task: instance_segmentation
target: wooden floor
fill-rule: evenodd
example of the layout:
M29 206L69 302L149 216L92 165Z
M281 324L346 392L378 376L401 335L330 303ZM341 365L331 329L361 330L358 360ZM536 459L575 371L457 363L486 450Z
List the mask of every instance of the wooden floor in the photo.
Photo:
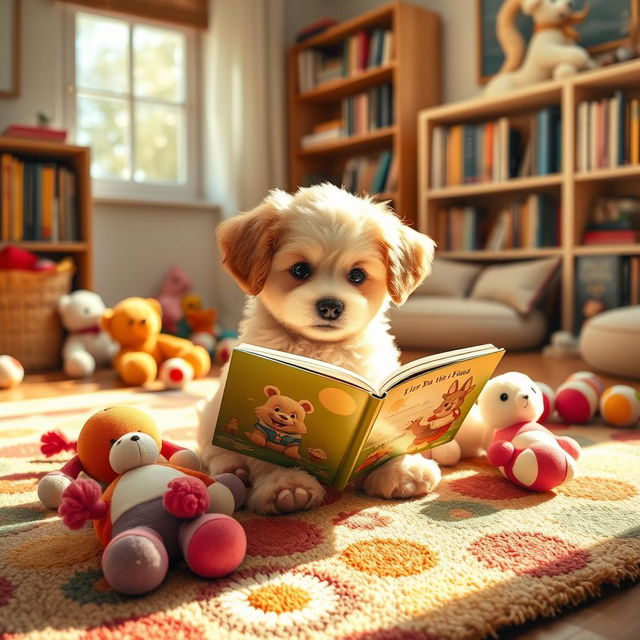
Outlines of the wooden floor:
M612 587L603 591L602 597L558 617L506 630L500 634L500 638L531 640L640 640L640 584L626 584L616 588ZM62 373L27 376L21 385L13 389L0 391L0 415L3 402L82 393L89 393L122 387L113 371L107 370L98 373L87 381L68 381ZM558 387L572 372L589 369L579 358L561 359L546 358L537 353L509 353L503 359L496 373L511 371L522 371L535 380L545 382L553 388ZM606 385L621 383L633 384L638 388L637 382L602 376ZM408 351L403 354L403 363L425 355L417 351ZM219 370L213 370L211 376L217 375Z

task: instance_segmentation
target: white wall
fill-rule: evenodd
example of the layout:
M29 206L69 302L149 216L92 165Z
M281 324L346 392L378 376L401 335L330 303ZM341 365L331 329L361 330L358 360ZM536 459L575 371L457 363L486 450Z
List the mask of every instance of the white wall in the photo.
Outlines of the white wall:
M476 54L477 44L476 21L476 0L409 0L412 4L432 10L441 15L444 39L443 55L444 67L444 102L453 102L469 98L479 94L480 88L476 82ZM332 17L342 21L388 3L388 0L286 0L286 18L285 31L288 45L294 44L296 33L309 24L322 17Z
M179 264L195 281L194 291L200 294L207 305L218 306L221 275L213 237L218 215L214 207L198 208L174 206L95 203L94 211L94 286L109 306L130 295L154 296L171 264ZM17 98L0 98L0 132L9 122L35 124L37 111L42 111L51 117L53 126L64 126L63 102L64 92L62 67L63 63L63 27L64 5L47 0L24 0L22 4L21 55L21 95Z

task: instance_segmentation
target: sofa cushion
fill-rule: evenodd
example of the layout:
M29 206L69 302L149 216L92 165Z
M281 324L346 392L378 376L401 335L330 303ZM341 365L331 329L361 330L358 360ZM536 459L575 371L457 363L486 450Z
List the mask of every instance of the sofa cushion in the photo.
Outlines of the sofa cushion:
M437 256L434 261L431 274L415 292L419 295L425 295L455 297L467 297L473 283L483 269L481 265L442 259Z
M603 372L619 376L640 379L640 304L629 307L609 310L596 315L585 324L580 335L579 347L582 358L592 367Z
M509 305L522 314L530 314L544 293L545 289L558 269L560 262L559 258L542 259L487 266L477 278L470 295L471 299L481 299L504 303Z
M392 331L401 347L425 349L439 351L489 343L508 349L519 350L535 348L541 345L545 337L547 329L545 316L537 309L525 317L509 305L492 301L460 298L413 295L401 308L392 310L390 314Z

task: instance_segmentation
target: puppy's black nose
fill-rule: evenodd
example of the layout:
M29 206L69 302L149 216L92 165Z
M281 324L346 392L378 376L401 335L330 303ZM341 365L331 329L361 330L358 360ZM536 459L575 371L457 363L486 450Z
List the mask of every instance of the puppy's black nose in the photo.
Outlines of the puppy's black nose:
M131 440L134 441L138 441L140 438L141 437L137 435L133 435L132 437L131 435Z
M523 399L528 400L529 396L527 395L523 395L523 397L522 395Z
M317 312L320 317L325 320L335 320L340 316L344 309L344 304L340 301L336 299L321 299L316 304Z

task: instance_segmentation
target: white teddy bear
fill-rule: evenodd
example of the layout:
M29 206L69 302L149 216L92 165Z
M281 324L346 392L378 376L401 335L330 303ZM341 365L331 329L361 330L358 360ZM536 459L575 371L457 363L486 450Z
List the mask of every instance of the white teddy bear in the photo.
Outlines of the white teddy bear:
M431 457L443 466L451 466L457 464L462 458L479 457L484 455L492 441L495 431L517 423L537 420L542 413L543 407L543 396L538 386L527 375L517 372L512 372L495 377L487 383L452 441L434 448L431 452ZM498 401L502 394L507 396L506 400Z
M68 333L63 349L63 363L65 372L69 377L77 378L89 376L99 367L110 365L113 358L118 351L118 346L100 326L100 319L106 307L100 296L93 292L85 290L78 290L63 296L58 300L58 310L64 327Z

